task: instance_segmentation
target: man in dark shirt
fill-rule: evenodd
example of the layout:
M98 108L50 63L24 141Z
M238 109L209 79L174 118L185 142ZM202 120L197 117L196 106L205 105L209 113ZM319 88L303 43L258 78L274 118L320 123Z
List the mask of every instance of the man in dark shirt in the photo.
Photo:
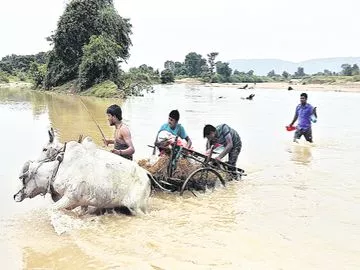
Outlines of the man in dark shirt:
M230 164L229 170L235 170L237 160L239 155L241 151L242 145L241 139L238 133L233 129L226 124L222 124L215 127L211 125L206 125L203 130L203 136L207 138L207 142L206 149L208 149L212 146L216 144L220 144L224 146L224 150L220 153L217 159L221 160L225 155L229 155L227 164ZM236 174L233 175L236 176Z

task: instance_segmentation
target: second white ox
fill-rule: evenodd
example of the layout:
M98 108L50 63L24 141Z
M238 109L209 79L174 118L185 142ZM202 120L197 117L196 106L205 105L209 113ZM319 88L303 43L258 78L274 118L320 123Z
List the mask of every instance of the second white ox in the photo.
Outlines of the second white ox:
M104 150L97 148L90 138L85 138L82 143L71 141L66 144L66 150L63 156L61 154L53 161L44 162L42 161L28 161L24 166L20 178L22 181L22 187L14 196L15 201L19 202L27 198L32 198L40 194L50 193L55 202L54 209L66 209L71 210L81 205L84 209L88 206L93 206L97 208L107 208L126 207L133 215L146 212L151 189L150 174L136 163Z

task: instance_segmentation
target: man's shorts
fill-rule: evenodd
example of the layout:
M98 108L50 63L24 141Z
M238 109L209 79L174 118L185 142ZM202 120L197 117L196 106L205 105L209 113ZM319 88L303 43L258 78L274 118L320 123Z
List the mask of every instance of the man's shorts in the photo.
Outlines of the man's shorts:
M300 139L302 135L305 137L306 141L307 141L311 143L313 142L312 131L311 127L307 129L298 129L296 130L294 135L294 139Z

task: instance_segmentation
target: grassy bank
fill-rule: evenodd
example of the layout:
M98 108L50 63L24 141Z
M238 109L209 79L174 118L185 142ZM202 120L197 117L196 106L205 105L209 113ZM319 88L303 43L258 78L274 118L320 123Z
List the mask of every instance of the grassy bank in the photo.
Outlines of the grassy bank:
M86 90L82 92L80 92L80 90L77 84L76 85L76 80L74 80L61 85L62 86L53 87L50 91L67 94L77 94L87 96L92 96L102 98L112 98L116 97L123 98L124 94L120 91L118 89L117 85L113 82L109 80L103 82L95 85Z

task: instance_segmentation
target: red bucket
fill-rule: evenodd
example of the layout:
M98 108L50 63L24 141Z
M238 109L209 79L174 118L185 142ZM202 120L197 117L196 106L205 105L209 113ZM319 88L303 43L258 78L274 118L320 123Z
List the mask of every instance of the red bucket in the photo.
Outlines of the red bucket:
M288 131L292 131L296 130L296 127L292 126L286 126L286 130Z

